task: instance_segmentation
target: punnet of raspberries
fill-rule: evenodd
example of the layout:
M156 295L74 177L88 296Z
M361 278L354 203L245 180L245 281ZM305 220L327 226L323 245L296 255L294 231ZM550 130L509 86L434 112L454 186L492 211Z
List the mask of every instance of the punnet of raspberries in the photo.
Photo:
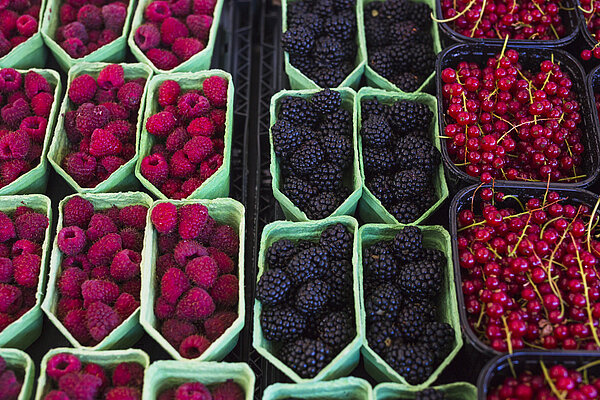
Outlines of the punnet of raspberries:
M22 74L11 68L0 69L0 187L4 187L35 167L40 163L49 118L54 100L54 89L45 77L33 70ZM0 21L2 17L4 11L0 11ZM3 24L0 22L0 32Z
M308 98L289 96L282 98L279 103L278 120L271 128L272 146L280 166L281 176L280 190L310 219L320 219L329 216L346 200L353 188L346 183L352 181L354 159L353 140L353 125L352 112L346 109L341 93L330 89L325 89Z
M0 212L0 331L18 319L36 304L36 296L42 262L43 243L46 236L46 230L49 225L49 218L45 215L25 206L20 206L10 213Z
M96 209L92 203L86 199L78 196L70 198L63 206L63 226L57 235L56 243L63 256L55 290L59 293L56 307L53 311L62 324L82 346L95 346L131 315L140 306L140 266L147 209L145 205L132 205L120 208L113 206L102 210Z
M95 78L89 74L83 74L73 79L68 90L68 112L58 117L64 119L64 127L69 147L67 153L62 160L58 160L66 173L81 187L94 188L136 155L136 133L138 116L146 82L146 78L125 79L124 66L116 64L110 64L103 68Z
M404 227L398 231L392 240L378 241L363 248L364 300L367 320L366 327L366 338L369 348L375 352L412 386L423 383L449 354L455 344L455 332L451 324L439 321L438 313L439 295L444 284L447 261L445 254L437 249L425 247L421 229L417 227Z
M409 0L388 0L370 2L364 6L364 20L369 66L374 70L405 92L415 92L434 70L436 56L433 50L433 40L430 32L432 21L430 15L432 10L426 3L416 2Z
M0 387L2 390L1 396L3 400L17 400L21 391L23 384L23 370L16 370L13 368L8 366L6 360L0 355Z
M158 329L165 339L185 358L192 359L198 357L233 324L238 317L239 278L237 274L239 239L237 232L230 226L217 223L210 215L206 207L198 203L192 203L179 206L169 202L156 204L151 211L151 221L158 234L158 253L155 266L156 296L153 306L155 315L159 322Z
M362 157L366 187L401 224L413 222L438 201L433 181L434 175L438 173L440 161L440 153L431 141L431 126L433 114L427 104L405 100L380 100L375 97L361 100L361 111L362 123L360 131L362 150Z
M212 384L207 386L200 382L186 382L177 386L163 390L158 397L161 400L188 400L192 399L197 400L244 400L246 396L244 389L237 383L230 379L222 383Z
M169 1L157 0L149 3L145 8L143 24L136 28L133 39L135 43L157 69L162 70L170 70L187 61L204 49L208 44L211 28L214 22L214 11L218 0L183 0Z
M355 67L358 48L357 43L357 29L356 4L355 0L298 0L287 3L287 20L288 28L281 38L283 50L288 53L290 63L318 85L324 88L330 88L339 86Z
M81 58L114 41L122 35L128 12L129 0L98 0L91 2L75 0L62 0L59 10L59 23L55 31L51 32L52 37L69 56L75 59Z
M160 86L156 95L160 109L145 121L146 130L152 137L153 146L141 162L140 171L145 178L168 198L181 199L188 197L223 165L224 157L224 137L226 118L228 80L219 76L210 76L202 82L201 89L183 90L178 83L172 80L166 80Z
M45 366L47 379L43 400L140 400L142 391L144 375L144 366L136 362L122 362L107 366L100 365L96 363L82 361L77 355L70 353L58 353L50 358Z
M445 68L441 74L441 89L444 113L444 135L446 147L451 160L457 167L473 177L478 177L485 183L490 183L492 179L570 183L580 181L586 178L582 160L587 149L581 125L584 108L579 99L586 93L575 93L574 80L582 77L571 76L553 56L541 61L537 59L526 69L519 60L519 51L508 49L486 60L484 65L465 60L452 67Z
M41 8L41 0L14 1L5 0L0 3L0 57L4 56L17 46L26 41L36 33L38 33Z
M325 367L356 337L355 308L353 293L353 235L341 222L329 226L322 231L319 238L314 241L305 240L293 241L285 238L275 241L266 251L266 270L259 279L256 292L256 299L261 302L262 308L259 318L264 339L273 343L272 347L277 357L302 378L313 378Z

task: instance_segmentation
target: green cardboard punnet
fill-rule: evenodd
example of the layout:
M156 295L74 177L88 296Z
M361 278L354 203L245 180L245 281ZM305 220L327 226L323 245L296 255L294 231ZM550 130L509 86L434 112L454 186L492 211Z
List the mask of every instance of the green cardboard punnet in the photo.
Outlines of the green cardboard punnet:
M42 0L40 4L40 9L38 18L38 30L32 36L22 43L18 45L0 59L0 68L13 68L17 69L40 68L44 68L47 57L47 50L44 44L42 33L42 21L47 3L47 0Z
M357 122L356 93L351 88L339 88L334 90L341 93L343 101L344 108L352 111L353 119L353 135L352 133L354 155L352 165L344 172L343 183L351 188L351 193L344 201L330 216L347 215L354 215L358 202L362 195L363 185L359 164L359 156L357 144ZM297 207L281 190L282 181L280 164L274 152L273 140L271 134L269 135L270 147L270 170L272 177L272 187L274 196L279 203L287 219L294 221L308 221L309 219L304 212ZM270 126L273 126L277 120L279 105L283 98L290 96L302 97L308 99L313 95L323 89L309 89L311 90L292 91L284 90L279 92L272 97L270 107Z
M202 81L212 76L218 76L228 80L228 86L225 125L223 163L221 167L195 190L187 199L208 199L223 198L229 196L229 185L233 123L234 93L233 79L230 74L224 71L216 69L212 70L190 73L171 73L154 76L148 85L148 90L146 96L146 105L138 150L138 158L135 168L135 174L141 183L156 197L163 199L168 199L161 191L144 177L141 172L141 164L144 158L149 155L152 147L156 141L155 137L146 130L145 123L149 117L159 112L161 108L158 102L158 89L165 80L173 80L178 82L182 90L202 89Z
M157 361L151 364L145 373L142 400L154 400L159 398L162 391L169 389L188 382L200 382L209 387L216 384L222 383L228 380L232 380L243 388L245 395L244 400L252 400L254 396L255 375L248 365L243 363L207 362L185 361L174 361Z
M132 190L139 188L139 184L134 174L134 169L139 152L114 172L106 179L93 187L82 187L64 170L61 164L64 158L68 153L70 148L64 125L64 116L67 111L71 111L75 108L68 96L70 86L73 79L81 75L88 74L96 78L102 69L110 64L104 63L79 63L69 70L67 79L68 83L63 101L59 113L54 136L48 152L48 160L59 175L76 191L80 193L96 193ZM143 113L146 96L152 71L147 65L139 64L122 64L125 74L126 81L137 78L146 78L146 83L138 112L136 127L136 149L139 149L140 133L143 122Z
M416 389L416 388L394 383L384 383L375 387L374 392L374 400L394 400L403 399L410 400L415 399L416 393L422 389ZM433 387L433 388L442 392L446 395L446 400L477 400L477 388L472 384L464 382L457 382Z
M28 354L20 350L7 348L2 348L0 351L0 355L6 362L8 369L13 370L18 377L22 377L22 385L21 390L16 400L30 400L32 393L35 374L35 366Z
M55 314L60 296L57 289L57 284L62 272L62 265L63 255L57 244L57 235L63 227L63 209L66 202L73 197L79 196L91 202L96 210L104 210L114 206L121 208L131 205L143 205L149 208L152 206L152 198L143 192L121 192L119 193L77 194L68 196L61 200L58 206L59 212L59 217L57 222L56 233L53 244L50 267L47 295L42 304L42 309L54 325L69 341L75 348L94 350L101 350L117 348L126 348L138 341L143 334L143 330L139 322L139 308L134 312L95 346L82 346L64 326ZM142 255L141 266L144 262L144 249Z
M195 361L218 361L224 358L233 348L236 344L245 321L244 274L245 209L243 205L235 200L227 198L208 200L180 200L176 201L164 200L155 201L153 207L160 203L171 202L179 207L188 204L201 204L207 207L210 216L219 224L227 224L235 229L240 239L238 257L238 276L240 280L238 296L237 318L230 327L201 354ZM151 222L151 209L148 213L145 235L144 252L142 259L142 277L141 300L140 323L149 335L155 340L174 358L180 360L188 360L180 355L179 351L172 346L162 335L159 330L159 322L154 313L154 305L156 294L155 266L158 252L158 235Z
M329 380L344 376L351 372L359 362L359 350L363 342L364 332L363 322L365 318L363 309L360 305L360 293L359 284L362 280L361 270L358 266L358 222L351 216L337 216L316 221L300 222L279 221L268 224L263 230L261 237L258 264L259 271L257 277L257 282L267 268L265 254L272 243L283 238L289 239L293 241L301 239L310 240L318 240L323 230L329 226L338 223L345 225L354 235L352 266L353 264L353 285L355 318L357 333L355 338L324 368L313 378L309 379L302 378L295 372L276 357L274 353L275 344L264 338L260 324L262 305L257 299L254 303L253 347L265 358L274 365L290 379L295 382L301 383L305 382Z
M353 377L348 377L331 381L321 382L310 382L294 384L276 383L267 387L263 394L263 400L286 400L290 398L315 399L324 400L322 399L333 400L345 399L360 400L371 400L373 395L373 391L369 382L359 378Z
M419 226L423 235L423 243L426 248L434 248L443 252L446 256L447 261L444 273L444 280L441 292L437 299L438 317L441 321L449 323L455 331L455 342L453 348L446 358L433 372L427 380L417 385L411 385L399 374L386 363L383 358L370 348L366 338L361 350L367 371L372 377L381 382L390 381L397 382L417 390L425 388L431 385L451 362L459 351L463 344L460 325L454 279L454 272L452 260L450 235L442 226ZM364 248L379 241L393 239L397 232L406 225L367 224L362 226L359 231L359 263L362 277L362 255ZM364 311L364 299L361 295L361 307ZM362 279L360 293L364 293ZM366 323L363 319L362 327L366 330Z

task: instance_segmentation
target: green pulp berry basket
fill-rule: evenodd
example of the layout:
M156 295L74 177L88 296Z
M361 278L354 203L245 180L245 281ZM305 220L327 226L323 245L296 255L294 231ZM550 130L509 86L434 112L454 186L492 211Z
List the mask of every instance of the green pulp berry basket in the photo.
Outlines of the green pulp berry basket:
M210 67L223 6L224 0L217 0L215 6L213 17L213 22L210 29L208 40L204 49L172 69L168 70L163 70L156 67L147 57L143 51L139 48L135 42L135 32L144 22L144 12L147 7L153 0L140 0L135 11L131 29L128 40L128 44L131 51L138 61L143 63L149 65L156 74L161 74L177 72L195 72L209 69Z
M38 28L36 33L34 34L24 42L18 45L4 56L0 58L0 68L13 68L17 69L38 68L43 68L46 64L47 54L47 50L44 44L42 32L42 19L44 15L47 2L46 0L42 0L40 6L40 11L38 17Z
M264 392L263 396L263 400L286 400L290 398L338 400L338 399L359 400L371 400L373 397L373 391L369 382L359 378L351 377L345 377L333 381L321 382L310 382L295 384L276 383L267 387Z
M77 64L85 62L120 62L125 61L127 45L126 41L134 10L135 4L135 0L129 0L125 22L120 36L113 41L80 58L73 58L54 40L56 31L60 25L60 7L64 1L62 0L49 0L45 9L41 26L41 32L44 41L54 56L59 65L64 71L68 71Z
M376 98L382 103L387 104L402 100L414 101L425 104L430 108L433 113L433 117L430 127L430 137L435 147L440 151L440 143L437 119L437 102L435 97L425 93L393 93L384 91L379 89L363 88L358 92L356 100L357 110L356 125L356 129L359 133L358 142L358 146L360 162L360 172L363 183L363 188L362 197L359 204L359 215L365 222L395 224L400 223L383 205L366 186L365 173L362 152L362 139L360 136L360 132L362 124L361 109L361 102L365 100ZM433 186L438 199L436 203L434 204L412 223L418 224L426 220L431 214L437 210L449 195L442 162L440 162L437 170L433 176Z
M363 9L356 7L357 36L356 39L358 49L355 62L355 67L343 81L338 86L338 88L351 87L357 90L364 72L367 58L366 53L366 45L364 41L364 35L360 35L360 26L363 22ZM291 89L314 89L319 88L319 85L290 63L289 53L284 51L284 59L285 71L289 79ZM281 1L282 8L281 12L282 20L282 32L287 31L287 8L288 0Z
M365 47L367 52L365 58L367 61L365 67L365 76L368 86L380 88L389 91L393 91L402 93L406 93L381 74L372 69L368 63L368 48ZM435 54L438 54L442 49L438 27L437 23L433 22L431 24L430 32L433 44L433 49ZM414 93L423 92L431 83L435 74L433 69L429 75ZM427 4L431 9L433 14L435 8L436 0L410 0L415 2ZM358 0L358 7L364 12L364 7L373 1L382 1L380 0ZM360 34L363 38L363 42L366 43L364 19L359 23Z
M230 74L223 70L213 70L191 73L172 73L154 76L148 85L148 89L146 97L146 105L140 143L138 149L138 158L135 168L135 174L141 183L155 196L161 199L168 199L165 195L141 174L141 164L144 158L149 155L152 147L157 139L146 130L145 123L149 117L159 112L161 108L158 102L158 90L163 81L172 80L178 82L182 90L197 90L202 88L202 84L205 79L214 76L222 77L228 81L228 85L225 126L223 164L218 170L198 187L187 199L208 199L223 198L229 196L229 184L233 123L234 89L233 80Z
M48 154L48 160L59 175L78 193L92 193L113 192L137 189L140 186L133 173L138 153L115 171L106 179L93 187L81 187L61 166L62 161L69 151L69 143L64 126L64 117L66 112L74 110L74 105L70 100L68 94L72 80L81 75L88 74L96 78L102 69L109 64L105 63L79 63L70 69L68 75L68 84L58 117L55 133ZM138 64L121 64L124 69L126 81L138 78L143 78L147 80L141 100L136 123L136 149L139 149L140 131L142 124L142 118L146 93L152 73L151 69L146 65L137 63Z
M51 236L52 218L52 212L51 201L48 197L38 194L25 195L5 196L0 197L0 211L7 213L14 212L17 207L22 206L26 206L47 216L49 221L49 225L45 232L45 238L42 246L41 262L40 271L36 293L36 304L24 314L20 318L13 322L0 332L0 347L10 347L14 348L25 349L31 345L41 334L43 320L43 316L41 306L44 295L44 290L46 286L48 257L49 257Z
M377 385L374 390L374 400L394 400L403 399L410 400L415 399L417 392L421 390L415 388L393 383L382 383L384 384ZM448 384L432 387L435 389L444 393L447 400L477 400L477 388L472 384L464 382L456 382Z
M30 400L33 388L33 383L35 376L35 367L32 360L28 354L20 350L7 348L4 348L0 350L0 355L6 362L8 369L13 370L18 378L22 377L22 388L16 400Z
M239 237L238 270L238 276L240 280L238 296L237 318L230 327L199 356L193 361L221 361L236 345L245 320L244 271L245 208L241 203L229 198L209 200L181 200L175 201L161 200L154 202L154 206L161 203L170 202L179 207L188 204L201 204L207 207L209 214L218 224L226 224L234 228ZM162 335L159 330L159 322L154 313L157 282L155 278L155 265L158 254L158 235L151 222L151 209L148 214L145 234L144 255L142 259L142 277L140 322L148 334L155 340L174 358L180 360L188 360L180 355L179 351L172 346Z
M51 383L46 374L46 367L49 360L54 356L58 354L65 353L71 354L77 357L83 364L94 363L99 365L104 368L111 369L124 362L131 362L141 364L146 370L150 362L148 355L140 349L118 350L94 351L82 349L64 348L55 348L46 353L41 361L40 370L40 375L38 379L36 395L35 400L42 400L47 393L51 390Z
M0 189L0 195L39 193L45 192L49 175L48 162L46 157L54 130L62 92L62 87L59 73L53 70L45 69L31 69L27 70L16 70L23 75L30 71L35 72L43 76L48 82L53 90L53 102L48 120L39 164L26 173L22 175L14 181Z
M352 133L354 155L352 165L344 173L343 182L346 187L351 187L351 193L344 201L330 216L347 215L354 215L358 202L361 197L363 185L359 168L359 161L357 144L356 113L356 103L355 99L356 93L350 88L333 89L341 94L345 108L352 111L353 119L353 135ZM270 147L270 170L272 177L272 188L274 196L279 203L287 219L294 221L308 221L309 219L304 212L297 207L279 188L283 185L280 163L275 154L272 135L269 135ZM311 90L292 91L284 90L279 92L272 97L270 107L270 126L273 126L277 120L280 102L287 96L294 96L308 99L322 89L309 89Z
M390 381L397 382L417 390L423 389L431 385L451 362L459 351L463 344L454 281L454 273L451 250L451 241L449 233L442 226L419 226L423 235L423 243L425 248L434 248L443 252L447 260L444 279L441 292L437 299L437 317L439 321L449 323L455 331L455 342L451 351L441 364L432 373L427 380L417 385L411 385L384 361L382 357L369 347L367 340L365 339L362 350L366 370L372 377L381 382ZM362 256L364 248L382 240L391 240L404 225L367 224L361 227L359 231L359 263L362 277ZM364 299L361 295L361 307L364 311ZM364 292L361 279L360 293ZM366 321L361 325L366 332Z
M75 348L94 350L103 350L117 348L127 348L137 342L143 334L143 330L139 323L139 308L105 337L104 339L94 346L84 346L78 342L57 317L56 310L60 296L56 287L62 271L63 253L58 249L57 238L55 234L52 251L50 266L50 278L48 282L47 295L42 304L42 309L50 320ZM66 202L74 197L79 196L89 201L93 204L95 211L104 210L114 206L121 208L131 205L143 205L149 208L152 206L152 198L143 192L122 192L120 193L105 193L80 195L76 194L65 197L58 205L59 215L56 230L57 234L63 227L63 209ZM141 266L144 262L144 249L142 255Z
M258 265L259 270L257 278L258 281L267 268L266 261L266 252L272 243L283 238L294 240L304 239L309 240L318 240L323 230L329 226L338 223L345 225L354 236L352 266L353 264L353 285L355 320L357 332L356 337L326 366L313 378L308 379L302 378L294 371L277 358L274 353L276 349L275 343L269 341L264 338L260 324L262 305L257 299L254 303L254 309L253 346L258 352L293 381L299 383L314 381L330 380L346 375L354 369L358 363L360 354L359 350L362 344L364 335L364 328L362 324L365 318L363 309L360 305L360 299L359 284L362 280L361 271L358 267L358 222L351 216L338 216L316 221L300 222L278 221L267 225L263 230L261 237Z
M254 397L255 375L248 365L244 363L207 362L185 361L174 361L157 361L151 364L145 373L142 400L154 400L159 398L162 391L176 387L184 383L191 382L200 382L207 386L223 383L228 380L232 380L243 388L245 395L244 400L252 400Z

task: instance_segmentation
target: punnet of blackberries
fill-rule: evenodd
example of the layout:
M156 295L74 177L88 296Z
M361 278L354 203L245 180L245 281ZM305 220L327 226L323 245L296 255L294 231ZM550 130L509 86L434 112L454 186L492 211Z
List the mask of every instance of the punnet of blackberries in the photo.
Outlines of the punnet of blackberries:
M369 348L378 354L382 359L411 385L423 383L449 354L455 343L455 332L452 326L438 318L438 301L445 277L444 271L447 261L446 256L440 250L424 247L423 234L419 227L409 226L399 230L392 240L382 240L363 247L364 297L366 317L366 338Z
M356 336L356 330L353 294L353 269L352 265L353 243L353 235L341 222L329 226L323 230L319 238L313 241L305 240L293 241L285 238L275 241L266 251L266 271L260 278L257 286L256 297L261 304L260 324L264 338L275 343L275 355L302 378L313 378L337 356Z
M357 20L355 6L355 0L295 0L287 3L287 28L282 37L282 46L284 51L288 53L290 63L318 85L325 88L339 86L355 67L358 49L357 42Z
M408 0L392 0L380 1L376 0L364 5L364 22L369 66L374 70L405 92L415 92L432 73L434 69L436 56L434 50L431 28L432 21L430 15L433 10L425 3L421 3Z
M280 190L297 207L304 212L309 219L322 219L332 214L345 200L351 192L348 182L352 182L352 169L354 157L352 113L344 103L342 94L337 91L325 89L307 98L296 96L288 96L281 99L277 116L277 121L271 128L272 146L281 170Z
M361 106L362 124L360 134L366 187L400 223L412 223L437 202L438 198L433 182L433 177L438 171L440 160L440 154L437 148L433 145L430 132L433 114L426 104L405 100L401 100L385 103L376 98L362 99Z

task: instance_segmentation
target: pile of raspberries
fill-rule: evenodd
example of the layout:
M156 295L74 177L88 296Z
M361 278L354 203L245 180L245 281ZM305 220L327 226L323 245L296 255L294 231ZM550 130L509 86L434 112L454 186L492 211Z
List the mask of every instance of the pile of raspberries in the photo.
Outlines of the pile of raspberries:
M183 92L178 83L172 80L163 81L158 90L158 103L163 110L149 117L146 122L146 129L155 139L149 155L145 156L141 163L141 174L168 198L181 199L190 196L202 183L216 172L223 165L224 143L228 83L226 79L218 76L212 76L202 81L202 90L190 90Z
M235 230L227 225L220 225L210 216L206 207L198 203L188 204L178 207L172 203L167 202L158 204L151 210L151 220L158 233L158 247L159 255L156 262L157 297L154 306L154 314L160 322L160 331L163 336L183 357L191 359L199 357L205 350L229 328L238 317L237 311L239 282L236 275L239 238Z
M33 71L28 72L22 75L14 69L10 68L0 69L0 188L8 185L40 163L49 117L54 99L53 93L54 89L43 76ZM2 13L0 11L0 30L2 25L1 21Z
M17 371L21 373L15 374L15 371L9 369L5 359L0 356L0 387L2 391L2 395L1 396L3 400L17 400L22 388L23 380L17 376L22 376L22 371Z
M85 56L95 51L101 47L117 39L122 35L127 15L129 0L108 1L104 0L95 0L92 5L88 1L76 0L64 0L59 12L60 25L56 30L54 38L70 57L77 59Z
M84 364L76 355L68 353L59 353L50 358L46 365L46 373L49 379L50 388L43 399L48 400L141 400L144 372L144 366L135 362L121 362L113 368L105 367L95 363Z
M96 345L133 313L140 304L140 266L147 210L147 206L139 205L126 206L120 209L115 206L104 210L95 210L93 205L86 199L76 196L66 202L63 209L63 227L57 235L57 244L63 255L60 277L57 282L57 289L60 295L55 313L64 326L81 345L88 346Z
M69 109L64 115L64 126L69 144L69 151L61 163L65 171L82 187L94 187L106 179L136 154L136 129L139 109L146 82L144 78L125 80L124 71L122 65L112 64L103 68L95 80L89 73L76 77L70 84L68 95L70 100Z
M37 288L41 265L42 246L45 239L45 232L49 225L49 219L45 214L39 213L26 206L18 206L10 216L0 211L0 330L4 330L8 325L19 318L35 305Z
M209 39L210 30L213 23L213 14L217 0L172 0L168 1L152 1L144 11L144 23L136 29L134 36L135 42L157 69L169 70L188 60L205 48Z
M13 48L26 41L38 31L38 24L40 16L41 6L41 0L30 0L26 1L2 1L0 4L0 58L9 53Z
M231 379L230 379L225 382L207 386L199 382L187 382L173 388L168 389L160 393L158 400L245 400L245 393L243 388Z

